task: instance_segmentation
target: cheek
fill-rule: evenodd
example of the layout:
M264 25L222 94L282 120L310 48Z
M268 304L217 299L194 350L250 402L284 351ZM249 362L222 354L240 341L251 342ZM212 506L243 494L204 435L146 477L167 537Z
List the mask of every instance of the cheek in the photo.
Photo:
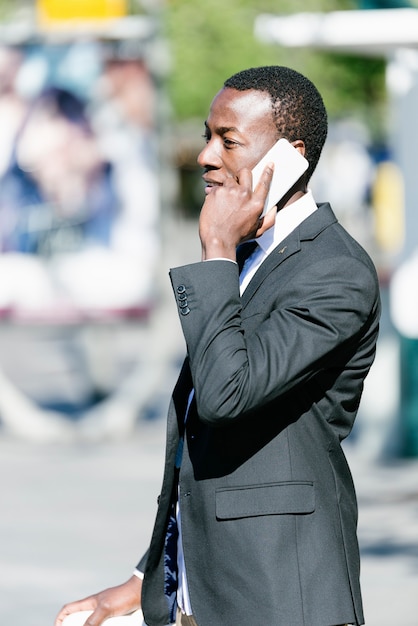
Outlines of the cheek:
M235 155L224 159L224 166L230 176L237 178L239 171L245 168L251 170L254 168L258 161L254 157L250 157L250 155L245 155L245 159L241 153L240 158L236 158Z
M249 149L245 150L241 149L233 150L224 155L224 167L236 176L238 172L244 168L251 170L255 167L259 160L264 156L263 148L257 150Z
M232 156L226 155L223 159L223 166L226 173L228 177L232 177L236 178L239 170L243 167L242 160L240 161Z

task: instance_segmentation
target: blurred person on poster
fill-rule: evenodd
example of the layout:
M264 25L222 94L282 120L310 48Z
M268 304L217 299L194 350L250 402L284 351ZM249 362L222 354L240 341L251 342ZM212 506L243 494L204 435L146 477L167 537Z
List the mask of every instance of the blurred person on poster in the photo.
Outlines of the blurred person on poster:
M18 47L4 46L0 46L0 134L1 138L0 149L0 179L3 175L9 166L17 134L22 124L28 108L28 104L27 100L19 91L17 87L17 78L23 62L23 53Z
M0 202L1 250L0 263L7 278L0 287L0 305L2 309L47 310L59 317L67 311L122 310L149 304L152 296L154 277L152 271L157 251L141 249L140 243L144 235L141 229L141 215L146 213L147 207L138 204L136 195L135 212L126 207L126 197L121 197L120 191L123 186L115 180L113 166L103 155L87 114L86 105L78 96L63 88L49 87L34 99L17 137L10 163L1 180Z
M332 626L364 623L359 576L360 563L357 536L357 503L352 478L341 444L353 428L366 376L374 359L380 312L379 286L373 263L361 246L339 224L328 202L317 205L307 184L318 162L327 133L327 115L321 96L310 80L290 68L275 66L247 69L227 79L212 102L204 128L206 143L198 157L206 187L199 223L202 260L170 271L172 286L188 351L169 407L165 469L151 545L127 582L62 607L54 626L66 626L77 611L91 611L85 626L100 626L109 617L127 615L142 608L147 626L162 626L175 621L178 626L220 626L229 625ZM264 169L259 183L253 191L251 170L278 140L284 138L310 163L307 169L265 216L261 217L273 174L271 162ZM243 245L250 241L253 252L243 265Z
M157 262L159 250L160 201L158 151L156 127L156 87L144 62L136 56L138 50L129 51L121 44L115 47L104 46L102 53L103 69L89 104L89 112L101 153L112 168L112 179L123 209L123 217L115 226L113 235L115 244L135 255L140 250L142 267L149 267L149 275L153 275L152 269Z

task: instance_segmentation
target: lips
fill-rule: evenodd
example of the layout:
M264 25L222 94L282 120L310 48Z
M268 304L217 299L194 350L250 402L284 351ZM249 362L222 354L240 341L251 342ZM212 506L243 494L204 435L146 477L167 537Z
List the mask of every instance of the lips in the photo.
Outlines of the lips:
M203 177L202 177L205 183L205 193L209 193L214 187L217 187L222 186L222 183L205 177L204 175Z

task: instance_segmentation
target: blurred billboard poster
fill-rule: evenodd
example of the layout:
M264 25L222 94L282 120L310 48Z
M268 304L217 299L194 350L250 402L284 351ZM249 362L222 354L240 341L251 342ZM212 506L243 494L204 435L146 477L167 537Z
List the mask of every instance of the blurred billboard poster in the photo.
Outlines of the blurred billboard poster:
M87 40L53 44L40 42L16 46L0 46L0 283L0 315L3 319L44 321L59 323L113 316L139 316L149 311L154 297L155 270L159 247L159 200L155 82L146 62L132 47L135 42Z

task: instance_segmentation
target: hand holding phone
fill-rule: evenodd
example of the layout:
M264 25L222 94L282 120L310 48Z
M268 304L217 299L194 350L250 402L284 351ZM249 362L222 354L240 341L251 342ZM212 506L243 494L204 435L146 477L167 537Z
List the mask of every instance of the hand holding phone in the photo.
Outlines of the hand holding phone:
M259 162L252 171L253 181L253 191L258 183L261 175L268 164L274 162L274 172L269 191L262 214L263 217L272 207L276 205L297 181L307 169L309 164L305 157L285 139L281 137Z

